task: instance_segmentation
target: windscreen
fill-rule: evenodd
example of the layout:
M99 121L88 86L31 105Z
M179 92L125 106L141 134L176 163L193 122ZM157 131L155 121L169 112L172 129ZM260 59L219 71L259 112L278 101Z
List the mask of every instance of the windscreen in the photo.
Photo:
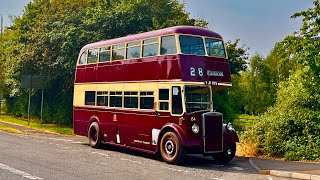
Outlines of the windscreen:
M211 98L210 87L206 86L185 86L186 107L187 114L188 113L190 113L198 111L207 110L211 110Z
M191 36L180 35L179 38L181 50L182 53L185 54L203 55L205 55L205 52L203 40L201 37L197 37Z
M225 54L224 43L220 40L213 39L207 38L205 40L207 52L208 54L208 56L224 58L227 56Z
M181 52L182 54L199 55L206 55L206 52L208 56L222 58L226 58L226 56L224 44L222 40L210 38L203 38L200 36L196 36L180 35L179 37Z

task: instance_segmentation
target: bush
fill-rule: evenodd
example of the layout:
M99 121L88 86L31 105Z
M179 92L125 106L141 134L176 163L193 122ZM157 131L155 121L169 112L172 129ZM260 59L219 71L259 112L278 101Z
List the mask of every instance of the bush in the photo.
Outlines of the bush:
M320 110L311 108L315 106L313 101L309 101L315 97L318 97L319 91L315 94L310 93L306 81L307 78L303 78L305 70L296 73L286 82L282 82L279 88L277 101L274 107L273 107L261 117L261 121L255 126L256 131L252 135L257 139L263 153L273 157L283 157L288 160L319 160L320 158L319 151L320 153L320 127L319 123L320 119ZM318 104L320 101L318 98Z

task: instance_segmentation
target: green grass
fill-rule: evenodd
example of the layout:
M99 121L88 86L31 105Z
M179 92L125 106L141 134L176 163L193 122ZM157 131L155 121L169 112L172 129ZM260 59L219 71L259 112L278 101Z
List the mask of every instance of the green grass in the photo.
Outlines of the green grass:
M2 124L0 124L0 130L2 130L10 133L23 134L23 132L13 128L6 126Z
M2 116L1 115L0 120L6 122L23 126L39 130L42 130L55 133L66 135L73 135L73 129L68 127L64 127L52 124L41 124L32 120L29 126L26 119L19 118L7 116Z

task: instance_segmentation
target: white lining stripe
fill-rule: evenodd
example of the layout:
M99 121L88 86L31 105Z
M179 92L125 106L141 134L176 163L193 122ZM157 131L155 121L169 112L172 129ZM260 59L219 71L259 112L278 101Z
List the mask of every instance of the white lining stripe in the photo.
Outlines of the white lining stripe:
M33 176L27 173L13 168L6 165L0 163L0 169L2 169L8 171L12 173L23 177L28 179L35 180L41 180L44 179L39 177Z

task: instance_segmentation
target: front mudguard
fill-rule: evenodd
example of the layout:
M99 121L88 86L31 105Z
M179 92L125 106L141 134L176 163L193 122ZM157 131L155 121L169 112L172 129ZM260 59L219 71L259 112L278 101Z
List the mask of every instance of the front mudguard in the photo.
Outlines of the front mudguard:
M227 128L227 124L224 124L223 127L223 138L224 146L225 148L228 144L233 143L239 142L239 139L237 133L234 129L230 130Z

